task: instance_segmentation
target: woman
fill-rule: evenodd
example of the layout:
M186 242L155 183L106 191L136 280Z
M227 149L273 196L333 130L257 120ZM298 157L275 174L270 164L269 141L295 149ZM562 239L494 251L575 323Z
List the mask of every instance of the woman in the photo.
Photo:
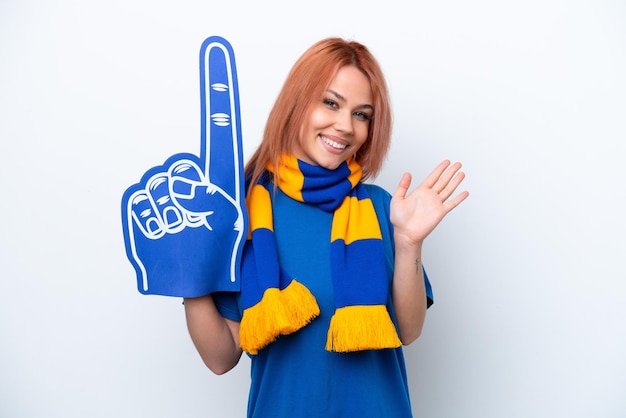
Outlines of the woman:
M248 185L247 204L251 228L242 261L242 293L221 293L185 300L187 323L193 341L207 367L219 375L236 366L244 349L252 358L252 367L248 417L412 417L402 346L412 343L421 333L427 307L433 302L429 282L422 267L422 248L424 240L444 216L469 196L466 191L451 197L464 177L459 163L443 162L410 194L411 175L404 174L393 196L377 186L363 182L379 173L390 142L392 120L386 82L377 62L364 45L330 37L315 44L294 64L270 114L262 142L245 168Z

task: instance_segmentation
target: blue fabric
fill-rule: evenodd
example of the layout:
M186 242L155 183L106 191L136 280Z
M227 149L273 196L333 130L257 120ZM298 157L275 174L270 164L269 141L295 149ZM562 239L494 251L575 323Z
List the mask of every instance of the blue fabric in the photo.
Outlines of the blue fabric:
M331 320L327 335L326 350L344 352L401 347L402 343L386 306L389 287L379 219L366 189L361 182L362 168L354 159L348 159L333 170L304 162L289 154L280 157L277 168L269 163L267 170L275 173L276 185L281 192L293 199L333 213L330 240L330 262L336 311ZM319 305L310 290L280 263L274 234L273 207L275 183L261 180L250 189L246 201L249 214L250 233L248 239L251 243L244 248L241 272L241 292L244 310L239 329L240 345L243 350L253 355L282 335L288 335L306 326L320 314Z
M281 265L312 291L320 304L321 315L310 324L294 334L283 336L252 357L251 380L248 409L248 418L299 418L342 417L375 418L386 417L403 418L412 416L405 365L402 348L345 353L325 351L326 334L330 319L335 309L330 268L330 243L328 239L333 215L315 207L292 200L279 191L274 202L275 232ZM386 265L390 286L393 270L393 232L389 217L390 195L378 186L366 185L380 221L385 251ZM214 295L220 313L229 319L240 320L242 312L240 300L237 293L221 293ZM432 298L431 286L426 275L425 280L430 305ZM387 305L395 324L395 318L390 296Z
M341 203L346 195L348 195L353 186L348 179L351 174L348 164L344 163L334 170L330 170L320 166L311 165L299 160L298 162L300 169L305 174L304 181L302 188L302 196L305 202L315 202L324 210L330 212L334 211Z

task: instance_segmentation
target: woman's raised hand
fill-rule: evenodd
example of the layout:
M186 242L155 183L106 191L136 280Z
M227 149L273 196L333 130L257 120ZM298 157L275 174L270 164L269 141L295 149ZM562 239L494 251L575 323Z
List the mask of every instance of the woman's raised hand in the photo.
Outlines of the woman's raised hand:
M446 159L438 165L425 179L422 183L409 193L411 182L411 174L405 173L402 177L395 193L392 197L390 218L395 230L396 245L401 238L407 244L419 244L429 235L445 216L469 196L469 192L465 191L461 192L455 196L451 197L466 176L461 170L461 163L457 162L453 164Z

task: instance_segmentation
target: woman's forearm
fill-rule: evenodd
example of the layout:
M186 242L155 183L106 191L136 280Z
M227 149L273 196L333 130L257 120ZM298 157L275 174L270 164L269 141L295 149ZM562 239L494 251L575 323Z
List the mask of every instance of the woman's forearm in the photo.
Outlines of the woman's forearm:
M401 341L406 345L410 344L420 336L423 326L426 314L427 302L421 257L422 251L422 243L414 243L406 242L396 234L395 238L396 242L393 284L392 292L394 308L396 314Z
M187 326L192 340L203 361L210 370L217 374L225 373L234 367L238 362L242 353L239 343L238 332L240 323L224 318L218 311L211 295L197 298L185 298L184 302Z

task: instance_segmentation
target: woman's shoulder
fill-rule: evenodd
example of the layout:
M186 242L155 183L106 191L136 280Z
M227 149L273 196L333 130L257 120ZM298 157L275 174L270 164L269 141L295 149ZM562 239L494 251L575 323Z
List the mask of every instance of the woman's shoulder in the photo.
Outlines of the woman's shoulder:
M387 190L380 186L376 184L370 183L363 183L363 184L372 200L376 200L380 199L389 201L391 198L391 194Z
M389 223L391 194L381 186L371 183L364 183L365 188L371 200L375 210L379 218L379 222L384 222Z
M376 209L381 209L385 212L388 212L391 198L391 194L387 190L380 186L376 184L370 183L363 183L365 188Z

